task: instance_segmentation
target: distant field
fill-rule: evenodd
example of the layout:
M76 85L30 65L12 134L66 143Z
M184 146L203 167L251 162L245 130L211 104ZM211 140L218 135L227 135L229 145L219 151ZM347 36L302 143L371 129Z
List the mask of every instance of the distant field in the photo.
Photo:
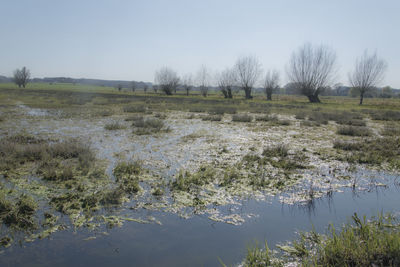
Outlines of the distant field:
M269 107L287 108L291 109L293 105L297 108L315 108L339 110L348 110L381 109L400 110L400 99L396 98L366 98L362 106L358 105L359 99L345 96L321 96L322 103L309 103L306 97L298 95L283 95L273 94L273 101L266 101L265 95L258 93L254 93L254 99L250 100L245 100L242 92L237 92L232 99L224 99L222 94L217 91L211 91L207 97L202 97L198 91L191 91L188 97L184 91L177 91L177 93L171 96L167 96L160 92L155 93L152 89L145 92L141 89L132 92L126 88L119 91L115 88L111 87L87 85L67 83L59 84L37 83L29 83L25 89L21 89L12 83L0 83L0 91L4 94L16 93L26 98L28 95L43 96L60 98L59 92L63 92L63 98L66 92L71 92L70 97L75 98L88 98L92 99L97 97L114 98L129 98L136 99L136 97L145 98L156 98L169 103L173 109L183 110L188 108L186 104L201 105L211 107L216 104L221 105L234 106L240 109L247 110L257 109L261 105L265 104ZM40 99L34 99L33 104L40 105ZM182 102L173 104L181 99L186 99Z

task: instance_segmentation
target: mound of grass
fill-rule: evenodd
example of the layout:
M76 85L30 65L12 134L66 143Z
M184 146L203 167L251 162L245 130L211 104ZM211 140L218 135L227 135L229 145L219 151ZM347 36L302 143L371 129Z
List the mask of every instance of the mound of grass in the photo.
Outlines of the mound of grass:
M201 117L203 121L221 121L222 119L222 115L206 115Z
M328 124L329 121L328 118L326 118L325 114L320 112L313 112L309 114L308 119L310 121L317 122L315 123L322 124Z
M320 126L321 124L315 121L311 121L303 120L305 121L301 121L300 124L301 127L309 127Z
M346 151L350 151L359 150L360 148L358 143L357 142L347 141L335 140L333 144L333 148L338 149L344 150Z
M38 227L36 218L34 216L38 207L37 202L30 196L23 194L18 197L18 198L13 200L7 199L5 192L4 191L0 193L0 221L6 225L11 228L23 231L29 231L34 230Z
M400 121L400 111L386 110L372 110L374 111L369 111L369 113L371 117L373 120L392 121Z
M142 172L143 171L142 167L141 162L137 161L132 161L134 162L122 162L118 163L116 167L114 168L113 173L116 178L116 182L119 183L119 188L123 190L124 192L132 194L137 192L140 190L139 181L139 176Z
M123 107L123 111L129 113L145 113L147 109L146 108L145 106L141 105L136 105L138 106L132 105L128 106Z
M387 125L386 124L382 132L382 135L387 136L400 136L400 127L393 126Z
M9 170L30 162L45 162L53 160L59 160L77 159L78 167L83 170L87 169L92 163L95 157L88 144L84 144L77 140L73 139L62 141L63 142L52 143L37 139L31 136L19 136L17 135L4 138L0 140L0 171ZM40 167L43 164L39 164Z
M236 114L232 116L232 121L235 122L252 122L253 118L253 116L246 114Z
M295 114L295 118L299 120L305 120L308 114L306 114L308 113L304 111L300 111Z
M212 115L222 115L226 113L227 114L236 114L237 110L236 108L228 106L217 106L212 108L207 112Z
M341 126L337 128L337 134L351 136L368 136L372 135L372 133L370 129L366 127L352 126Z
M337 123L341 125L358 126L366 126L366 122L363 120L353 119L349 119L344 118L336 120L336 124Z
M164 121L160 119L156 118L144 118L142 117L138 119L134 121L133 120L132 126L135 127L134 133L138 135L144 135L162 132L166 132L170 129L169 128L165 128Z
M265 115L261 116L257 116L256 118L256 121L273 122L279 121L278 120L277 116L273 115Z
M279 145L272 146L264 149L262 153L263 156L268 157L287 157L288 155L288 149L287 145L283 144L277 144Z
M109 110L103 110L101 111L100 111L96 114L101 117L106 117L114 115L112 114L114 113Z
M348 142L339 141L335 141L334 146L337 149L351 151L353 151L350 153L338 159L344 160L350 162L358 163L375 164L381 164L385 162L389 163L392 167L396 168L400 168L400 138L396 136L397 137L388 137L372 139L366 139L352 143Z
M107 130L117 130L124 129L125 127L125 126L118 122L111 122L109 123L108 123L103 127Z
M183 191L189 192L189 191L197 186L201 186L211 182L214 180L215 172L215 171L212 167L208 166L201 166L197 172L193 173L191 173L187 171L181 171L177 176L172 182L171 184L171 188L172 190Z

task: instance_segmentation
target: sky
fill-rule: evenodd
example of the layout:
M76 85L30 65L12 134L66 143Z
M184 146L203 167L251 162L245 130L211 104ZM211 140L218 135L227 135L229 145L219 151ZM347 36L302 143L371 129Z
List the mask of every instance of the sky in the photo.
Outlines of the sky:
M225 0L164 0L130 1L114 0L0 0L0 75L12 76L13 70L25 66L30 69L32 77L63 77L131 80L153 82L155 71L166 65L182 75L189 73L195 74L202 64L214 73L234 65L238 57L250 55L258 57L264 71L274 68L281 72L281 84L286 83L285 67L293 51L307 42L317 45L326 45L337 51L337 76L335 82L348 83L348 73L354 68L355 60L367 49L387 61L388 67L382 86L387 85L400 89L400 15L400 0L274 0L245 1Z

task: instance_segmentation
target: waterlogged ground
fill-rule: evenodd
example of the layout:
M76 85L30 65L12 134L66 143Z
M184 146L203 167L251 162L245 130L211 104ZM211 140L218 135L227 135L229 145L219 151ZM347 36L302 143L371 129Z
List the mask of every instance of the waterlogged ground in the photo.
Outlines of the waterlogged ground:
M288 121L287 125L266 121L234 122L230 114L223 115L221 121L204 120L205 113L177 111L131 113L122 111L121 107L115 105L108 117L101 115L101 110L89 107L77 109L48 109L32 108L22 102L1 107L0 137L21 134L30 135L55 142L76 138L83 144L88 144L95 154L97 168L104 170L104 176L87 187L98 191L116 182L115 168L122 162L138 162L142 169L139 180L140 190L124 198L120 205L96 209L93 214L52 212L61 218L49 227L27 233L10 232L3 224L2 235L11 237L12 241L3 248L0 263L5 266L28 265L97 265L102 266L127 264L157 266L219 266L218 257L228 264L239 263L244 256L245 246L253 240L267 240L271 246L292 238L297 230L309 230L311 221L321 232L329 222L340 223L354 212L373 215L381 211L398 213L398 173L385 163L380 166L353 165L341 159L342 153L333 148L337 126L334 122L313 127L305 127L293 115L271 114L281 120ZM20 187L24 190L36 190L40 207L53 208L45 204L46 194L38 193L44 182L27 171L11 182L5 174L0 177L4 188ZM133 132L131 116L147 118L162 117L165 129L156 133L138 135ZM366 118L367 124L378 137L383 125ZM105 125L118 121L120 127L116 130L106 130ZM274 149L280 146L288 150L283 152ZM339 137L346 139L358 140L358 137ZM256 118L264 114L250 114Z

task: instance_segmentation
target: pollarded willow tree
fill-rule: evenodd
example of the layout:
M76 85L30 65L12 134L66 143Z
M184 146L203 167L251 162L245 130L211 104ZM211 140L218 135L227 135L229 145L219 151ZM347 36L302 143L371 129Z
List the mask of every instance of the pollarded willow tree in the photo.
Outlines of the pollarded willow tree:
M234 70L229 68L219 73L216 78L218 86L223 94L225 98L233 98L232 90L236 83L236 78Z
M267 97L267 100L272 100L272 93L278 90L279 88L279 81L280 77L279 76L279 72L276 70L269 70L266 74L263 85L265 90L265 93Z
M296 85L296 89L302 94L308 97L309 101L315 103L320 103L319 95L323 89L327 87L332 80L335 73L336 59L336 54L333 50L326 46L321 45L319 46L314 46L309 43L307 43L294 52L291 57L286 69L287 75L289 79L289 82Z
M234 68L235 70L237 82L240 88L244 90L246 99L252 99L251 93L253 88L257 82L261 72L261 65L257 57L253 56L245 56L241 57L237 60Z
M14 75L13 79L16 85L17 85L20 89L22 85L22 87L25 88L27 83L28 83L30 76L30 71L25 67L21 68L23 69L16 69L14 72L13 77Z
M157 87L167 95L172 95L172 92L174 92L179 84L180 79L175 71L167 67L163 67L155 73L155 82L157 85Z
M383 59L379 59L376 52L370 56L366 50L361 57L356 60L355 68L353 72L349 74L349 80L350 84L355 91L359 93L360 97L360 101L359 104L362 105L363 103L364 94L374 88L383 80L385 72L387 68L387 63Z
M182 86L185 91L186 91L186 95L189 96L189 93L193 86L193 81L192 76L191 74L187 74L183 76L182 82Z
M209 71L205 65L202 65L198 71L196 75L196 79L200 92L203 97L206 97L208 94L208 92L210 84L210 76Z

